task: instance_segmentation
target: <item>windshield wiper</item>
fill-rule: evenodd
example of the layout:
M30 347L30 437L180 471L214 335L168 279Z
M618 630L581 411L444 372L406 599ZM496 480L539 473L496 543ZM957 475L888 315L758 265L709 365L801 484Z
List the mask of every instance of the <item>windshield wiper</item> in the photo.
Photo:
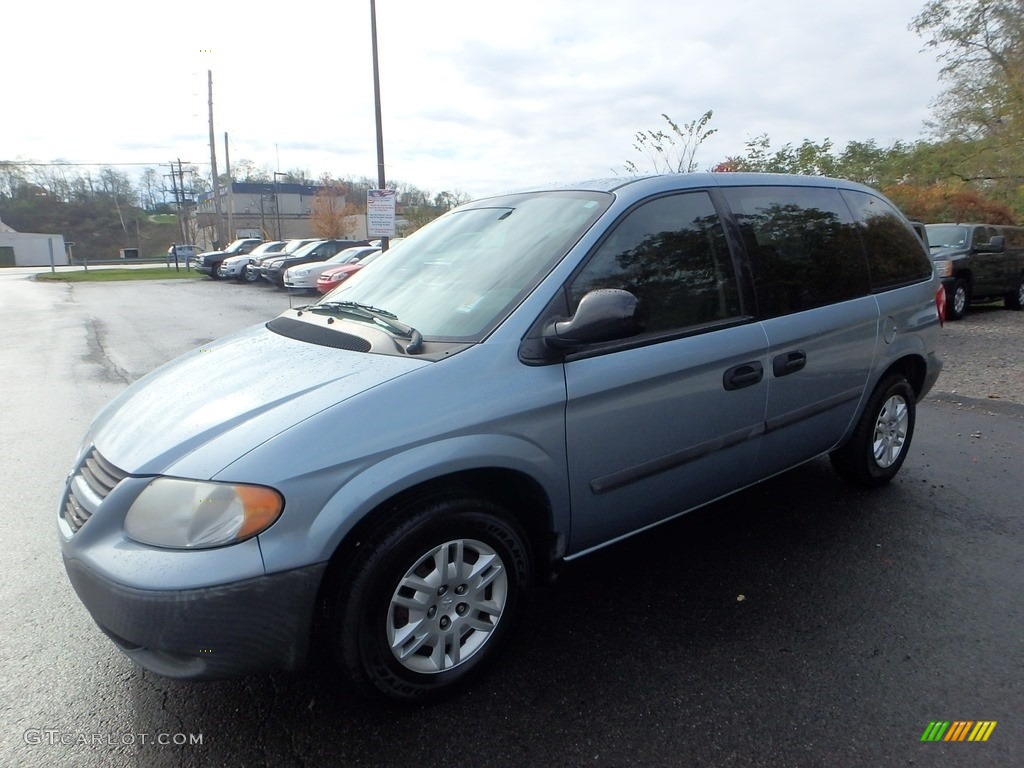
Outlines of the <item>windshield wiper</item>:
M419 331L412 327L399 321L396 315L388 311L365 304L349 301L321 302L301 308L301 311L318 312L336 312L369 322L388 331L393 335L410 340L404 349L407 354L416 354L421 350L423 342L422 336Z

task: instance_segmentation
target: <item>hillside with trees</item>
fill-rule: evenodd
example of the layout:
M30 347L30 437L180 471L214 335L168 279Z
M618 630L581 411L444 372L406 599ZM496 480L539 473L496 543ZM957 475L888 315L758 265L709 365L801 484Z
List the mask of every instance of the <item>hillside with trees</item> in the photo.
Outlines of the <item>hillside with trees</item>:
M60 234L73 244L73 257L93 260L117 258L121 248L138 248L142 257L162 256L172 242L196 242L196 201L212 186L195 166L146 168L134 177L114 167L85 168L65 163L37 163L0 161L0 220L17 231ZM342 236L348 217L365 213L366 192L377 184L368 177L337 178L325 173L315 180L303 169L294 169L278 176L278 182L324 187L325 193L316 200L309 236L328 237ZM445 191L435 194L400 181L388 185L399 192L407 234L469 198L463 193ZM274 183L273 172L244 159L233 167L230 181ZM329 193L342 192L348 200L344 206L336 206ZM219 175L221 185L229 183L227 174Z

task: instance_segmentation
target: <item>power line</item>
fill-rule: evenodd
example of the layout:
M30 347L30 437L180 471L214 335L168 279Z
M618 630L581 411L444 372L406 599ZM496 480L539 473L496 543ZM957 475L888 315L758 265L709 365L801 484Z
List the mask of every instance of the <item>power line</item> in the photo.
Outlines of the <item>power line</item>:
M167 165L167 161L159 162L132 162L110 163L87 163L65 162L50 162L46 163L9 160L0 160L0 165L9 165L25 167L101 167L105 166L110 167L133 166L156 166ZM190 163L193 165L204 167L208 167L210 163Z

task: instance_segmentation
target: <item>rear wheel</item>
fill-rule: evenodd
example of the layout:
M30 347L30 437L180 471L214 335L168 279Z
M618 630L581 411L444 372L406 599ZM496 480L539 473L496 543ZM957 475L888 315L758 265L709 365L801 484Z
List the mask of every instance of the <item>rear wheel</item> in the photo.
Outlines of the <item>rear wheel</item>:
M1007 293L1004 299L1004 304L1006 308L1019 311L1024 309L1024 276L1018 278L1015 290Z
M424 701L441 697L463 686L489 664L507 639L530 590L531 558L524 534L508 513L493 502L475 496L425 501L412 506L399 521L359 547L360 556L333 596L331 640L335 655L348 677L361 687L388 698L405 701Z
M959 320L963 318L967 310L970 298L969 287L967 282L962 279L957 279L947 293L947 319L952 320Z
M887 483L897 474L905 459L913 436L916 414L916 398L912 387L902 374L894 374L883 380L876 388L850 439L830 455L833 466L840 475L856 483L867 486L877 486Z

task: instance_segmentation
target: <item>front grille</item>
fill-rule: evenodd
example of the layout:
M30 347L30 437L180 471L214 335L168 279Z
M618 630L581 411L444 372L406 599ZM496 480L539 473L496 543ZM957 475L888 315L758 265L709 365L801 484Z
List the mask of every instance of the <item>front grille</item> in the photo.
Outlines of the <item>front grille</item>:
M62 513L65 520L74 532L78 531L88 520L111 491L128 474L107 461L93 446L88 452L68 484L67 494Z

